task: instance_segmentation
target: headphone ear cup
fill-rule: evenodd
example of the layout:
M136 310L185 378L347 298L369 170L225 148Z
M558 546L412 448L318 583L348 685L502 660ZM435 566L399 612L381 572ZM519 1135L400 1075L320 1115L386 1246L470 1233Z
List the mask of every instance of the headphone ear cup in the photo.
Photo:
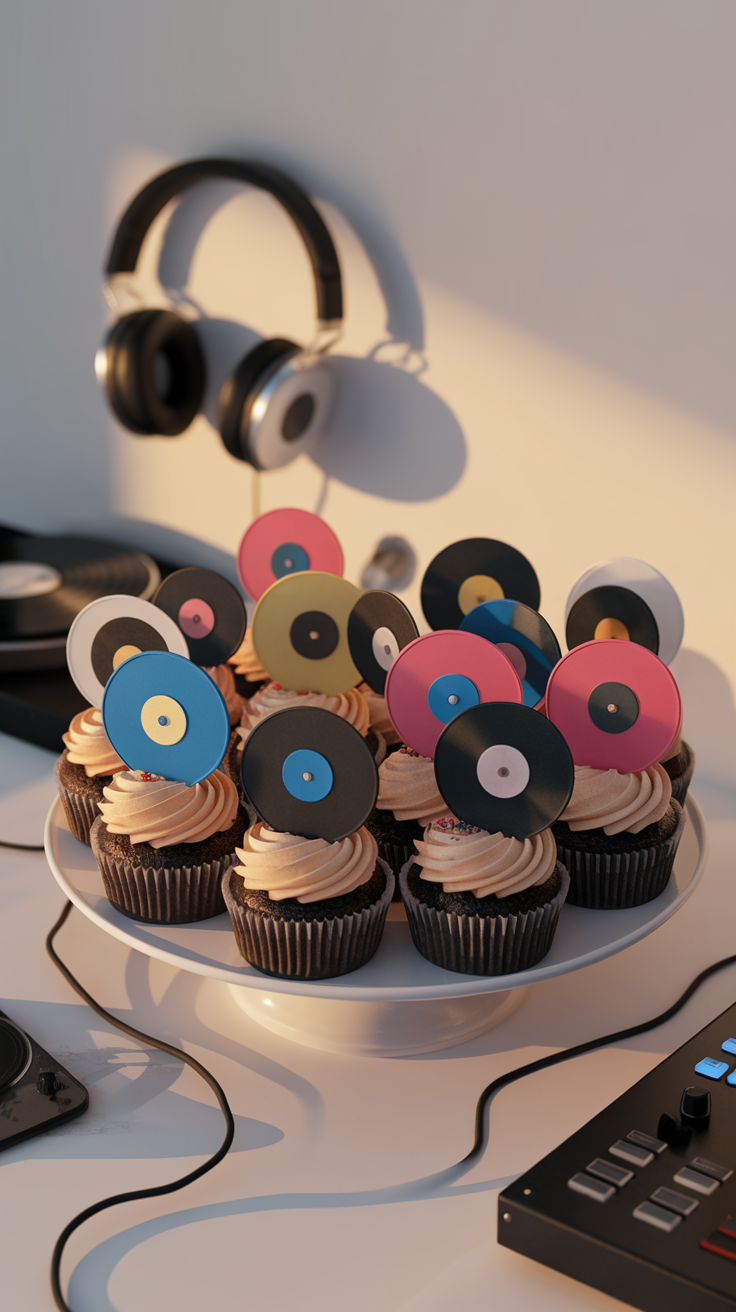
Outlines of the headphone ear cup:
M201 408L205 381L205 363L193 325L171 311L148 309L126 315L113 326L106 343L104 380L108 400L116 416L126 428L138 434L175 436L187 429Z
M244 357L221 388L218 406L218 423L223 441L230 454L262 471L282 467L313 447L321 431L332 394L332 377L330 369L321 359L307 366L298 367L297 358L301 356L301 349L288 339L269 339L262 342Z

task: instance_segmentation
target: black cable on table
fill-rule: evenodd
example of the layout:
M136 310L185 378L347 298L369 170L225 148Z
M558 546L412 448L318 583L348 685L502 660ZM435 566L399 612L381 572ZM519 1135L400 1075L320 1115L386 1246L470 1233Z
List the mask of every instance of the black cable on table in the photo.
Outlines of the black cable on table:
M5 840L0 840L0 847L17 850L32 851L44 851L45 849L44 844L36 845L32 845L7 841Z
M104 1199L90 1206L73 1218L63 1230L56 1243L51 1260L51 1284L55 1303L60 1312L72 1312L61 1291L60 1276L61 1258L68 1239L84 1222L100 1212L121 1203L166 1195L186 1187L213 1169L227 1154L234 1137L234 1119L224 1091L213 1075L191 1055L165 1042L140 1031L115 1017L98 1003L83 987L60 958L53 947L54 938L67 919L73 904L68 900L46 940L46 949L54 964L77 994L104 1020L131 1037L179 1059L201 1076L214 1092L227 1125L225 1136L218 1150L202 1164L184 1176L170 1183L134 1191L127 1191Z

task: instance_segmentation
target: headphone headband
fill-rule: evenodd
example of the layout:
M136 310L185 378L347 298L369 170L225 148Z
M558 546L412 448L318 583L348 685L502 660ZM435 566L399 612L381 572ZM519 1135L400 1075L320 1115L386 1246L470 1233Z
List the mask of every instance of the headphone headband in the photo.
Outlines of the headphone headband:
M282 172L262 163L223 158L205 158L187 162L158 175L142 189L130 204L120 220L112 242L106 268L107 276L134 271L144 238L154 220L168 202L200 182L215 178L231 179L263 189L275 198L288 213L298 230L307 250L315 281L318 320L322 322L340 321L343 316L342 286L338 256L332 239L320 215L306 194Z

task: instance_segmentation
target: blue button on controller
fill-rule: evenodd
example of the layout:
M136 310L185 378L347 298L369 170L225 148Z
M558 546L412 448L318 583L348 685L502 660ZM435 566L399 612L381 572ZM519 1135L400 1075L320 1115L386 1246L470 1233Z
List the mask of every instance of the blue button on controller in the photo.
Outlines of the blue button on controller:
M717 1060L713 1058L707 1057L695 1065L695 1073L714 1080L720 1079L729 1069L729 1063Z
M736 1069L728 1075L726 1081L727 1084L732 1086L736 1085Z
M723 1051L733 1054L736 1054L736 1038L729 1038L723 1042L721 1046Z

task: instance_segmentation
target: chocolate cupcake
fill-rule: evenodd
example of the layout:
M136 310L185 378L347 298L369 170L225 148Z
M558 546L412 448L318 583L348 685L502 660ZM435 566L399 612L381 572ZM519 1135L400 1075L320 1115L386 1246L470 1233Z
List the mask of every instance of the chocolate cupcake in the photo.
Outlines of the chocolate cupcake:
M247 628L241 647L228 659L228 664L233 670L236 692L245 700L249 700L263 685L269 681L270 676L262 665L255 651L252 640L251 629Z
M115 751L105 732L100 710L90 707L74 716L63 738L65 749L55 766L55 774L58 790L71 831L79 841L89 845L91 827L99 814L98 804L103 798L103 789L115 773L127 767Z
M236 678L230 666L226 663L210 667L202 667L213 680L224 698L228 711L231 727L239 724L243 708L243 699L236 689Z
M237 852L238 861L223 880L223 892L239 951L247 962L269 976L312 980L336 977L358 969L373 956L379 944L394 885L393 874L378 857L376 842L364 827L336 843L279 833L259 821L249 830Z
M523 840L485 831L448 815L429 825L422 840L416 843L417 855L409 860L401 871L400 884L413 941L420 954L444 969L472 975L505 975L531 968L544 958L550 949L569 884L569 875L558 858L550 829Z
M412 749L404 746L399 751L388 756L379 768L379 789L376 807L366 821L366 826L376 839L380 856L387 862L396 877L397 882L394 900L401 901L398 877L402 868L415 851L414 842L423 838L425 828L433 820L447 814L448 806L438 791L432 758L422 756Z
M145 923L174 924L203 920L222 913L225 909L221 888L222 878L236 861L236 847L249 823L232 782L220 771L191 786L138 771L123 771L105 788L99 816L92 827L91 842L109 900L124 914Z
M386 744L381 734L371 727L369 710L364 695L356 688L349 689L344 693L330 695L309 691L297 692L282 688L278 683L270 682L262 687L243 707L238 733L241 742L232 758L233 765L242 751L242 744L255 726L276 712L296 707L313 706L330 711L357 730L365 740L378 766L386 756Z
M692 748L682 739L678 738L669 754L661 763L670 778L672 787L672 797L684 808L685 802L694 771L695 765L695 754Z
M647 903L662 894L670 878L685 819L681 806L673 798L669 774L660 763L638 772L624 773L581 766L575 768L575 783L570 803L553 827L559 855L570 874L571 882L568 900L571 904L598 909L620 909Z

